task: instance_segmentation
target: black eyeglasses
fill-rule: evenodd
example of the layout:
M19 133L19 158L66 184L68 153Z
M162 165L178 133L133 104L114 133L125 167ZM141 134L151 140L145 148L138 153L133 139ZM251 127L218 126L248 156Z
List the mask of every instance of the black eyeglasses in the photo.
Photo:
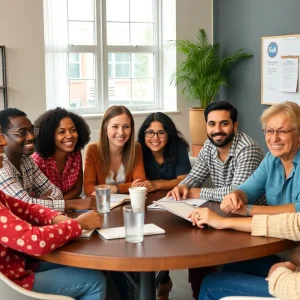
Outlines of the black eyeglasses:
M151 130L147 130L146 132L145 130L145 135L150 138L153 138L156 134L158 138L165 138L167 134L165 130L160 130L156 132L155 132Z
M6 134L16 135L23 138L28 136L28 134L34 135L38 135L39 131L39 128L32 128L28 130L21 130L15 133L10 132L6 132Z

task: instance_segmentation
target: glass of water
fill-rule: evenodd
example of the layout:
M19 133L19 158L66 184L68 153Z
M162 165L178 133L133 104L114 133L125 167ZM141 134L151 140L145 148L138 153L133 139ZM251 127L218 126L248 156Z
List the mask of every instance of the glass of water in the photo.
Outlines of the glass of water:
M137 210L133 210L131 205L127 205L123 207L123 214L125 230L125 238L126 242L134 243L138 243L143 241L144 231L144 209Z
M110 186L108 185L99 185L95 187L96 201L97 211L100 213L104 214L110 212Z

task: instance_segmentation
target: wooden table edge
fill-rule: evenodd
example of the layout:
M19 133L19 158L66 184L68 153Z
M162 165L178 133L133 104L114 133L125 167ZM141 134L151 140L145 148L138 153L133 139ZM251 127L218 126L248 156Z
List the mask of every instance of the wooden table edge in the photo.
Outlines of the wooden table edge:
M242 249L238 249L199 255L181 256L180 257L172 256L162 258L148 257L120 257L98 256L94 256L67 252L59 249L49 254L38 257L41 260L59 264L77 267L101 270L122 271L145 272L163 270L170 270L192 268L211 266L257 258L273 254L279 252L291 249L295 246L295 242L281 239L281 240L274 239L274 244L270 248L271 244L252 246Z

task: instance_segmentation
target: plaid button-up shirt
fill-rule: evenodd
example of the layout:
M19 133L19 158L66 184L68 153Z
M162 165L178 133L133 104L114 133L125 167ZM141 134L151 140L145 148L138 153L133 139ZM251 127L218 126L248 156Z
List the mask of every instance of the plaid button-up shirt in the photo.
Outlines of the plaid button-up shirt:
M201 188L200 197L202 199L217 201L221 202L224 196L232 191L249 177L258 166L264 157L262 149L258 146L256 142L243 132L236 132L226 161L223 162L219 157L217 148L208 140L205 143L199 154L195 165L183 181L181 181L179 185L185 184L190 188L200 188L210 175L215 188Z
M61 211L64 211L65 205L62 192L54 185L47 178L40 170L31 157L27 156L23 156L21 160L21 166L20 164L21 173L15 168L6 155L4 155L3 166L0 170L0 188L4 193L28 203L33 204L37 204ZM38 198L48 192L51 191L51 196L54 200L46 200L40 199Z

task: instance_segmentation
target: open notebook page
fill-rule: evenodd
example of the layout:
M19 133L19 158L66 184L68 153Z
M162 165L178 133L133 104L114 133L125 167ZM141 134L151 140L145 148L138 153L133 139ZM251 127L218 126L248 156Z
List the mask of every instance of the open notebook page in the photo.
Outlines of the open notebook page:
M164 202L154 201L154 203L164 208L170 212L174 214L191 222L191 218L188 218L188 217L195 208L192 206L184 202L179 201L173 202Z
M162 202L179 203L186 203L194 207L195 208L199 207L203 205L210 200L196 199L188 198L184 200L180 200L178 201L176 200L172 197L165 197L157 201L153 201L153 204L149 205L148 208L151 209L160 209L164 208L160 206L156 203L154 202Z
M130 201L130 195L126 194L111 194L110 197L110 208L112 209L117 206Z

